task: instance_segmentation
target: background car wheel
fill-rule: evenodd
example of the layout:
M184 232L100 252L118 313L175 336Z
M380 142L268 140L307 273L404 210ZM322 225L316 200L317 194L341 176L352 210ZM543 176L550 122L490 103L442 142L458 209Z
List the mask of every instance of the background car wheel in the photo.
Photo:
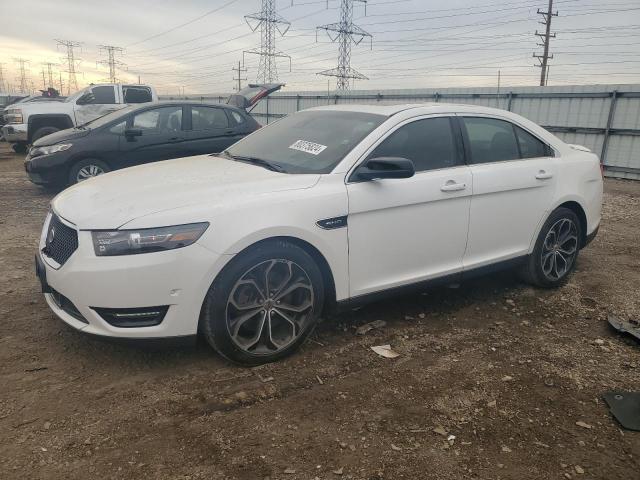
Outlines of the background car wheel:
M540 232L535 247L526 264L521 271L524 280L534 285L545 288L551 288L560 286L564 284L575 267L580 248L581 230L581 225L577 216L572 210L565 208L557 208L548 218Z
M304 341L313 330L318 320L324 300L324 289L321 272L314 260L306 251L294 244L283 240L264 242L237 256L226 266L212 285L204 301L200 323L201 329L210 345L227 359L245 365L257 365L278 360L294 352Z
M15 153L22 154L27 152L27 145L23 143L14 143L13 145L12 143L12 148Z
M71 168L69 175L68 183L72 185L96 176L98 176L111 171L110 167L103 161L95 159L86 159L78 162Z
M39 139L46 136L59 131L61 130L55 127L42 127L35 131L35 132L32 137L31 142L33 143Z

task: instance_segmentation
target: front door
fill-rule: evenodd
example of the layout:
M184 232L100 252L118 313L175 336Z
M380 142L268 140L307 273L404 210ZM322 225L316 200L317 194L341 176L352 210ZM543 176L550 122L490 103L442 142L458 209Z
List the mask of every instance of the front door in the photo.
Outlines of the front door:
M473 176L473 195L471 203L468 246L464 261L465 270L519 257L527 254L540 224L547 215L553 199L556 186L556 160L552 155L552 149L528 131L505 120L487 117L461 117L471 171Z
M146 110L133 114L127 125L126 129L120 142L121 159L123 167L179 157L187 155L185 148L185 132L182 127L183 107L179 105L167 105Z
M116 100L115 86L110 85L108 86L94 86L84 95L77 100L74 109L74 113L76 121L76 125L81 125L107 114L127 106L122 104L118 104Z
M360 182L349 181L347 185L349 204L348 226L349 244L350 296L354 297L460 272L466 245L472 184L470 169L463 162L462 148L455 121L446 116L430 116L404 122L379 143L367 157L403 157L413 161L417 173L412 177L405 179L389 179Z

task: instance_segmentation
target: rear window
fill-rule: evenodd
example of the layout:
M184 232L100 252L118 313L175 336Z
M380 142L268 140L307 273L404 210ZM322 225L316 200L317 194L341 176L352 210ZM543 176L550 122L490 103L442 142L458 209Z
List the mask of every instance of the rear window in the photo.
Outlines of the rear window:
M387 118L386 116L358 112L313 110L296 113L270 124L230 147L227 151L234 156L259 158L282 166L287 173L329 173L350 151Z
M123 86L124 103L131 104L152 102L152 95L150 87L140 86Z

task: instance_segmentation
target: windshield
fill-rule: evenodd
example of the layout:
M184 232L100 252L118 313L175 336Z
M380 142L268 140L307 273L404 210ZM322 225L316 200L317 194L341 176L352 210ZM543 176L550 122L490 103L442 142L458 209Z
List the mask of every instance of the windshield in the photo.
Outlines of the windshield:
M129 107L125 107L115 111L109 113L78 126L78 128L86 127L97 128L102 126L110 122L126 115L136 108L136 106L131 106Z
M226 150L231 156L257 159L276 164L288 173L328 173L361 141L388 117L380 115L355 112L328 110L311 110L290 115L261 129Z

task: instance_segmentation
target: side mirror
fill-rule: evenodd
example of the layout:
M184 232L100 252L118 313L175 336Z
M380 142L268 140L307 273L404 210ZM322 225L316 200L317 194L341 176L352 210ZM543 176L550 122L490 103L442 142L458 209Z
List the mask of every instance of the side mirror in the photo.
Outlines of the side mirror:
M127 128L129 129L125 129L124 134L126 138L130 141L131 141L135 138L133 137L138 137L143 135L143 133L141 129L131 128Z
M394 179L409 178L415 175L415 168L413 162L409 159L398 157L378 157L367 160L356 169L352 176L352 180L363 181L392 178Z

